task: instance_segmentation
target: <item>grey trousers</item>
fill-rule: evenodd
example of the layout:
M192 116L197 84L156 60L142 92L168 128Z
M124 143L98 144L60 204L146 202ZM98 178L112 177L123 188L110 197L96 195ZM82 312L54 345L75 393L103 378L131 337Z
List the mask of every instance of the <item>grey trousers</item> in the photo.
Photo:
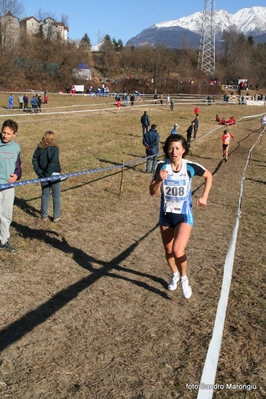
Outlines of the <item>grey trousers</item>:
M0 240L3 246L6 242L7 242L10 236L10 225L12 220L13 210L14 198L15 194L15 190L14 188L11 188L0 191Z
M50 191L52 191L53 207L53 218L61 217L60 216L60 194L61 190L60 185L60 180L55 180L57 181L50 181L42 182L41 184L42 188L41 207L41 214L42 218L46 218L48 215L49 199L50 195Z

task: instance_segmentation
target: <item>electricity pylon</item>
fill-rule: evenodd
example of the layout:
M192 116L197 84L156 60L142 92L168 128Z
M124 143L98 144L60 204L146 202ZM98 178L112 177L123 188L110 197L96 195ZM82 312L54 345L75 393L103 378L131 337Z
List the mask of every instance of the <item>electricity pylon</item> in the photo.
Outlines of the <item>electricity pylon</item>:
M199 52L198 61L198 68L207 74L211 75L213 78L215 75L215 0L204 0L204 6L202 22L202 31L201 35Z

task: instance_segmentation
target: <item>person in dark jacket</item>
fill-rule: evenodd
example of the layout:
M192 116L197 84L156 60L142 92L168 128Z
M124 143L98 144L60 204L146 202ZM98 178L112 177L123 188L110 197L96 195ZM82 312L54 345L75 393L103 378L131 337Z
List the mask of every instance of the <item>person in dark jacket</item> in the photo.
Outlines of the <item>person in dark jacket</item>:
M42 100L41 95L36 94L36 98L37 112L41 112L41 110Z
M191 139L192 141L192 135L194 128L194 122L193 120L187 130L187 145L190 150Z
M160 137L157 131L156 130L156 125L153 124L148 132L144 134L143 141L143 145L145 146L146 150L146 154L148 158L146 164L146 173L151 173L149 172L155 173L157 162L157 157L159 150L159 141ZM151 158L152 160L152 171L151 168Z
M25 93L23 97L24 110L27 110L28 109L28 105L29 99L27 94Z
M147 113L147 111L144 111L144 113L141 118L142 129L143 137L144 135L144 134L148 132L150 124L150 119Z
M41 217L43 221L48 221L48 210L49 202L50 190L52 190L53 203L53 221L57 223L60 219L60 192L61 194L60 179L61 167L59 161L59 149L55 142L55 133L51 131L47 131L44 135L38 146L34 152L32 160L33 167L35 172L39 178L48 177L55 175L59 175L59 179L41 182L42 191L41 204Z
M196 140L199 127L199 115L197 114L195 119L193 120L194 124L194 139Z
M174 104L175 106L174 100L172 97L170 100L170 110L174 111Z

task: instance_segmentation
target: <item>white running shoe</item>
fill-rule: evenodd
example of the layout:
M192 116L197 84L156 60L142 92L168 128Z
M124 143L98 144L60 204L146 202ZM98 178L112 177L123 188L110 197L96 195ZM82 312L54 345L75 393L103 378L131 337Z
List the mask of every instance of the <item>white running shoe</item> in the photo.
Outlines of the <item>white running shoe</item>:
M189 286L189 281L187 277L185 277L184 281L181 277L181 283L182 291L184 298L188 299L190 298L192 294L192 290L190 284Z
M173 274L172 275L171 279L168 285L168 290L176 290L178 282L179 282L180 277L179 272L177 275Z

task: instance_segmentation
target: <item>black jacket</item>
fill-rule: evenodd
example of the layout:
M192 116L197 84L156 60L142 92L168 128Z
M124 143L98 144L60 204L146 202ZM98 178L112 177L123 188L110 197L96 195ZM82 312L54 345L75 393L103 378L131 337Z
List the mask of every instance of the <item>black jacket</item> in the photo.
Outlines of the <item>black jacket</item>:
M51 176L54 172L60 173L61 172L61 168L59 162L59 150L57 146L51 146L43 148L38 147L34 152L32 160L33 167L35 172L38 176L39 177L47 177Z

